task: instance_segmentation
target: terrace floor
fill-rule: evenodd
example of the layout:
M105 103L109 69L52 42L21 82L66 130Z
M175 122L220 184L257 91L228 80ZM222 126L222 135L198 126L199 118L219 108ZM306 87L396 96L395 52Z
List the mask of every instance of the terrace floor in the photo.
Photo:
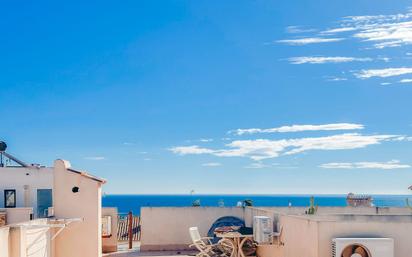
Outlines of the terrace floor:
M139 244L135 244L133 245L133 249L128 249L128 244L126 243L120 243L118 246L118 252L112 253L103 254L103 257L135 257L139 256L152 257L192 257L196 255L196 252L192 251L153 251L141 252L140 250L140 246Z
M196 255L192 252L188 253L184 252L166 251L155 252L155 251L146 252L134 251L130 251L126 252L119 252L107 254L102 255L105 257L135 257L139 256L152 257L192 257Z

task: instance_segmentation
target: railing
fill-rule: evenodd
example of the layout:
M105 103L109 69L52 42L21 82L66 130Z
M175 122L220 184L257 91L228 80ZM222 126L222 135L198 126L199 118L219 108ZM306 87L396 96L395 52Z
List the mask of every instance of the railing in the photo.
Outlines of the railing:
M119 213L118 218L118 233L117 235L118 241L129 241L129 228L131 224L131 227L132 241L140 241L141 234L140 223L140 217L138 216L133 216L132 214L132 220L130 223L129 219L129 215L126 213Z

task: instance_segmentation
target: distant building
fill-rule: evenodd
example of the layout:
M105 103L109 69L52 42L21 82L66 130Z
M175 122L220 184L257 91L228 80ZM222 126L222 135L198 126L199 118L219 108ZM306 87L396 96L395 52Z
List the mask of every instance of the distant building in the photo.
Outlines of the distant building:
M29 165L6 152L6 145L0 141L0 194L3 194L0 198L0 257L7 256L15 257L16 251L31 253L37 252L34 256L57 257L102 257L102 209L101 205L102 189L105 180L91 175L86 172L73 169L67 161L59 159L55 161L53 167L46 167L38 165Z
M5 152L4 145L1 152L0 149L0 196L0 208L20 208L24 207L33 209L32 218L41 218L46 217L48 208L52 206L53 196L53 168L40 166L41 165L30 165Z
M349 193L347 196L346 201L348 206L355 207L372 207L373 205L372 201L373 201L372 197L369 195L356 195L352 193Z

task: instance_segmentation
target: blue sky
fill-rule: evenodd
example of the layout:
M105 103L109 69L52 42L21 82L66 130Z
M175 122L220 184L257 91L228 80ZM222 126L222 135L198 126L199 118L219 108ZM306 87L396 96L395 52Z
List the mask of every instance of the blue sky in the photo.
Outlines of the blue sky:
M0 114L1 118L0 138L9 144L9 152L29 162L51 165L55 158L69 159L74 167L84 169L109 181L104 190L108 193L189 193L191 189L198 193L246 193L250 194L301 193L363 193L404 194L412 181L412 1L235 1L163 1L124 1L120 4L112 1L58 3L54 2L3 2L0 11L0 71Z

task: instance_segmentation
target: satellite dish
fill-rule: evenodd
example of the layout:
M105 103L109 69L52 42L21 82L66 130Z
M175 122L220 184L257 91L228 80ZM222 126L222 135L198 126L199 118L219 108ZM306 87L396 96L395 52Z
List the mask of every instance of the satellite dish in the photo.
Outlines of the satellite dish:
M0 152L4 152L7 148L7 144L5 142L1 141L0 142Z

